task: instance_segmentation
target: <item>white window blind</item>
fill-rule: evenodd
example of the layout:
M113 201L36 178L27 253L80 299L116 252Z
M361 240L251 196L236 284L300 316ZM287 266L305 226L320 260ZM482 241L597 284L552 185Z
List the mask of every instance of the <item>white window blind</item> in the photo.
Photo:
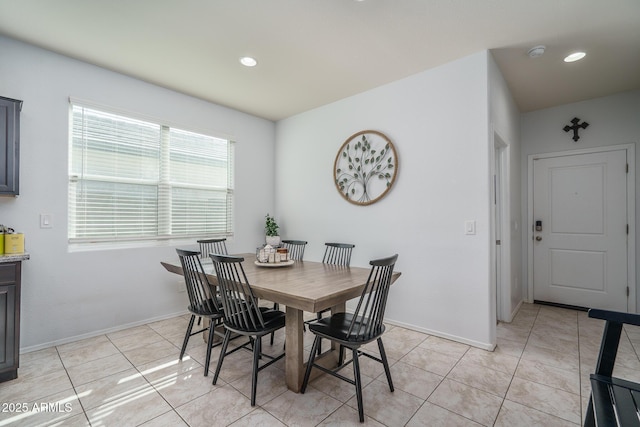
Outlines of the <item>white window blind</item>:
M178 237L200 237L233 234L233 143L228 140L178 129L157 123L124 116L72 103L71 122L69 190L69 242L124 241L147 239L166 239Z

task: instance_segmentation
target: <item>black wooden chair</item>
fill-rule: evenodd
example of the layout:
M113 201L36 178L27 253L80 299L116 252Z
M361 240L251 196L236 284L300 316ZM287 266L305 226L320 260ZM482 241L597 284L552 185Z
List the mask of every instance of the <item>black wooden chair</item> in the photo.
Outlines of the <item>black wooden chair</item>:
M349 267L351 258L352 251L355 246L354 244L342 243L325 243L325 250L322 263L339 266ZM328 312L331 309L326 309L317 313L316 319L321 319L324 313ZM317 350L319 356L321 353L321 344L319 344ZM308 324L310 321L304 322Z
M343 266L350 266L351 254L353 249L356 245L344 243L325 243L325 251L322 262L326 264L336 265Z
M285 326L285 313L264 307L260 307L248 281L242 265L245 258L220 255L211 255L214 265L224 312L224 326L226 330L212 384L216 384L224 359L228 355L249 345L253 347L252 387L251 394L251 405L255 407L258 372L284 357L284 352L276 357L261 353L262 337L272 333ZM249 342L232 350L227 352L228 345L232 333L249 337ZM269 358L269 361L259 366L259 361L263 358Z
M184 339L180 354L180 360L182 360L190 337L205 331L209 329L204 375L208 376L211 352L212 348L221 344L213 345L213 339L216 334L223 338L223 334L215 330L215 327L222 324L223 314L221 302L217 295L216 288L211 286L206 277L199 258L200 252L176 249L182 265L184 278L189 301L188 311L192 314L189 323ZM200 318L208 318L210 322L209 326L194 332L192 331L196 315Z
M300 240L281 240L282 246L288 250L288 255L289 259L294 260L301 261L303 260L305 248L308 242ZM274 309L277 310L279 309L279 304L274 302ZM273 344L273 334L270 342Z
M282 240L281 242L284 248L288 250L289 255L289 259L296 260L303 260L305 248L308 242L299 240Z
M360 373L359 356L364 355L383 364L390 390L394 391L390 370L381 337L385 330L383 322L385 309L393 271L398 256L397 254L387 258L370 261L371 271L364 289L354 313L336 313L326 318L319 319L308 324L309 328L316 336L314 340L300 393L305 393L308 384L311 371L314 367L345 381L355 385L360 422L364 422L361 377ZM328 369L315 363L317 349L322 338L330 340L340 345L339 366L333 369ZM377 339L380 358L362 351L360 347ZM354 380L341 375L339 371L351 363L353 364ZM352 358L344 363L344 348L352 349Z
M304 256L304 251L306 246L308 242L300 240L281 240L282 246L288 250L288 259L302 261ZM279 310L279 304L274 301L273 306L273 310ZM271 334L270 344L273 345L274 341L274 334Z
M197 240L198 245L199 244L201 256L202 259L209 259L209 254L218 254L227 255L228 253L226 245L226 238L217 238L213 239L205 239Z
M588 315L592 318L602 319L606 321L595 371L590 377L592 391L584 422L584 427L607 426L640 426L640 420L638 416L640 404L640 384L612 376L620 339L624 324L640 326L640 315L594 309L590 309Z

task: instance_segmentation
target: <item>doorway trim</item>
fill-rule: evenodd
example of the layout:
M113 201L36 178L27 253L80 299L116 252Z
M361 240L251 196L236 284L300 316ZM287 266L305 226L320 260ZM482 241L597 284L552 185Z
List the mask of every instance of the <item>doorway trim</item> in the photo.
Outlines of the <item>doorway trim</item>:
M629 287L628 306L628 313L636 313L636 275L635 254L636 240L635 193L635 144L629 144L606 146L582 149L545 153L528 155L527 223L526 227L527 233L527 302L532 303L534 299L533 278L533 240L534 236L533 229L533 161L537 159L604 152L608 151L627 150L627 163L628 167L627 180L627 218L629 230L627 240L627 286Z
M510 310L511 294L511 289L509 285L511 276L511 237L510 230L511 216L510 207L511 203L510 190L510 145L494 127L492 135L493 143L490 165L491 185L491 204L497 199L499 203L491 212L490 216L491 252L491 265L490 272L492 287L492 298L496 305L494 321L511 322L514 314ZM497 249L496 235L500 236L500 250ZM494 194L497 188L499 194Z

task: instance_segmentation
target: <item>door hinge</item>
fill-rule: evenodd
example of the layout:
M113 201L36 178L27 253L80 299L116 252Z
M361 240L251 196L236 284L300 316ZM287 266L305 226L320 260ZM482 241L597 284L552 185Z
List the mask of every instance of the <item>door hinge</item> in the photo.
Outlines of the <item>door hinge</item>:
M626 173L629 173L629 165L627 162L626 167Z
M627 224L626 227L626 233L628 236L629 232L629 224Z
M630 289L627 285L626 292L627 297L631 296L630 295Z
M496 240L496 245L501 245L501 240Z

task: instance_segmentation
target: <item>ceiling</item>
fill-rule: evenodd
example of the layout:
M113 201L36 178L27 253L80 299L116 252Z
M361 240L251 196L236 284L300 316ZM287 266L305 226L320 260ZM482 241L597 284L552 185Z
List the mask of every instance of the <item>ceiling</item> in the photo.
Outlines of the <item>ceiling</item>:
M640 0L191 0L0 0L0 34L165 87L271 120L279 120L385 84L483 50L491 50L521 111L525 112L640 88ZM568 65L562 61L565 55L577 49L588 53L585 59ZM528 58L527 51L535 45L546 45L546 52L539 58ZM249 69L239 64L239 57L247 55L257 58L258 66Z

